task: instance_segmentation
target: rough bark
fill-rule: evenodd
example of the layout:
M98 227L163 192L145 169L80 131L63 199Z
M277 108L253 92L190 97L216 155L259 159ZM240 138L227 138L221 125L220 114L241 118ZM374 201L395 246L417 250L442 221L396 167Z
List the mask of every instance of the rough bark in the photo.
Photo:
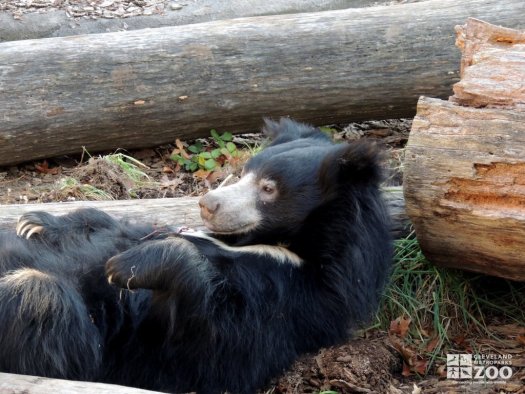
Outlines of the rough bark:
M448 102L422 97L419 101L417 115L414 120L405 154L404 192L407 212L412 221L419 241L426 256L435 263L447 266L466 269L516 280L525 280L525 105L525 90L522 85L525 80L525 32L499 27L470 18L465 26L457 27L457 44L462 52L461 72L462 80L454 86L455 96Z
M411 220L425 257L436 264L475 271L516 280L525 280L525 112L517 109L487 108L482 109L460 106L450 102L422 97L418 105L418 113L414 120L405 155L404 193L407 213Z
M202 228L197 196L180 198L151 199L118 201L93 201L35 204L28 204L6 205L0 207L0 229L15 229L18 218L26 212L41 210L54 214L63 214L79 208L91 207L101 209L118 218L126 218L133 221L150 223L160 226L165 225L184 226L194 228ZM385 195L392 219L392 233L395 238L406 236L409 232L410 224L406 216L402 192L400 187L390 187L385 189Z
M465 26L456 26L457 39L455 44L462 50L462 56L460 74L462 80L453 86L454 95L451 100L462 105L474 107L495 106L525 106L525 89L523 83L525 75L525 32L493 25L482 21L470 18Z
M108 384L65 380L23 375L19 375L0 372L0 393L5 394L70 394L74 393L81 394L81 393L88 394L94 393L101 394L151 394L159 392Z
M419 3L299 14L256 17L164 28L81 36L0 43L0 166L58 155L80 153L83 145L91 152L108 149L146 147L173 141L176 137L184 139L208 135L210 127L237 132L252 131L260 126L262 116L278 117L285 114L317 125L356 120L405 117L413 115L418 97L423 93L444 98L457 78L458 55L452 47L454 25L472 16L513 27L524 26L525 1L520 0L430 0Z

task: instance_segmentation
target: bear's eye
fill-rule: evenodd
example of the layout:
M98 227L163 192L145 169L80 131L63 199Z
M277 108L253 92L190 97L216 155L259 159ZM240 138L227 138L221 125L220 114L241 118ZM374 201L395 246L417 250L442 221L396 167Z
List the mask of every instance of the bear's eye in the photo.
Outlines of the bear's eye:
M262 189L265 193L272 194L274 192L274 188L268 185L264 185Z
M266 196L272 198L275 193L276 193L277 189L275 182L271 180L265 179L260 182L259 187L260 185L260 189L264 196Z

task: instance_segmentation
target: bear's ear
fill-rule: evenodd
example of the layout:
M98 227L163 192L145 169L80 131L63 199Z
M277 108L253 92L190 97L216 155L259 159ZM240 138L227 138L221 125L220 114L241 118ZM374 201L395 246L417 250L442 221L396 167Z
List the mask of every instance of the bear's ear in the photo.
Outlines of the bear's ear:
M289 118L283 117L277 122L264 117L264 122L263 133L271 139L272 141L271 145L275 145L291 141L302 138L327 138L326 135L317 128L313 126L297 122Z
M382 156L378 147L376 144L365 140L360 140L352 143L345 143L334 145L333 149L326 155L321 166L320 175L320 179L322 183L327 189L331 189L333 186L348 182L355 184L366 184L377 185L382 181L383 177L381 166Z

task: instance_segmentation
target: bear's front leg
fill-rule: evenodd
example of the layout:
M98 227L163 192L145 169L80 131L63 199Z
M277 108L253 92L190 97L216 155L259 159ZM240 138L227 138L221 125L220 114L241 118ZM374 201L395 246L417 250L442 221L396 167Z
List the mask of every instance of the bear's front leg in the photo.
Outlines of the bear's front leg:
M59 241L72 234L77 233L87 233L101 229L109 229L118 227L118 222L113 218L104 212L93 208L83 208L61 216L56 216L43 211L36 211L25 213L19 218L16 229L17 235L23 238L28 239L34 235L38 234L44 237L49 241Z
M166 239L145 242L109 259L106 265L106 272L109 282L119 287L131 290L140 288L177 293L183 292L198 293L206 289L217 273L214 268L193 243L181 237L171 237Z

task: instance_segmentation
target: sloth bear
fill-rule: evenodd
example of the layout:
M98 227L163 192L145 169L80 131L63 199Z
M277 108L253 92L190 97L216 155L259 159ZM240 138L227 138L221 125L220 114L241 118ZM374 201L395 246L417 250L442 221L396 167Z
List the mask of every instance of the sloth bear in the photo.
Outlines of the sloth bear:
M252 393L288 368L300 354L342 342L375 311L391 265L391 245L388 215L378 186L381 176L375 148L365 143L335 144L318 129L283 118L280 122L267 121L265 131L274 142L246 163L239 182L210 191L199 202L203 221L210 232L185 231L117 220L96 209L82 209L57 217L41 211L22 215L15 233L0 233L0 371L69 379L106 382L170 392L231 393Z

